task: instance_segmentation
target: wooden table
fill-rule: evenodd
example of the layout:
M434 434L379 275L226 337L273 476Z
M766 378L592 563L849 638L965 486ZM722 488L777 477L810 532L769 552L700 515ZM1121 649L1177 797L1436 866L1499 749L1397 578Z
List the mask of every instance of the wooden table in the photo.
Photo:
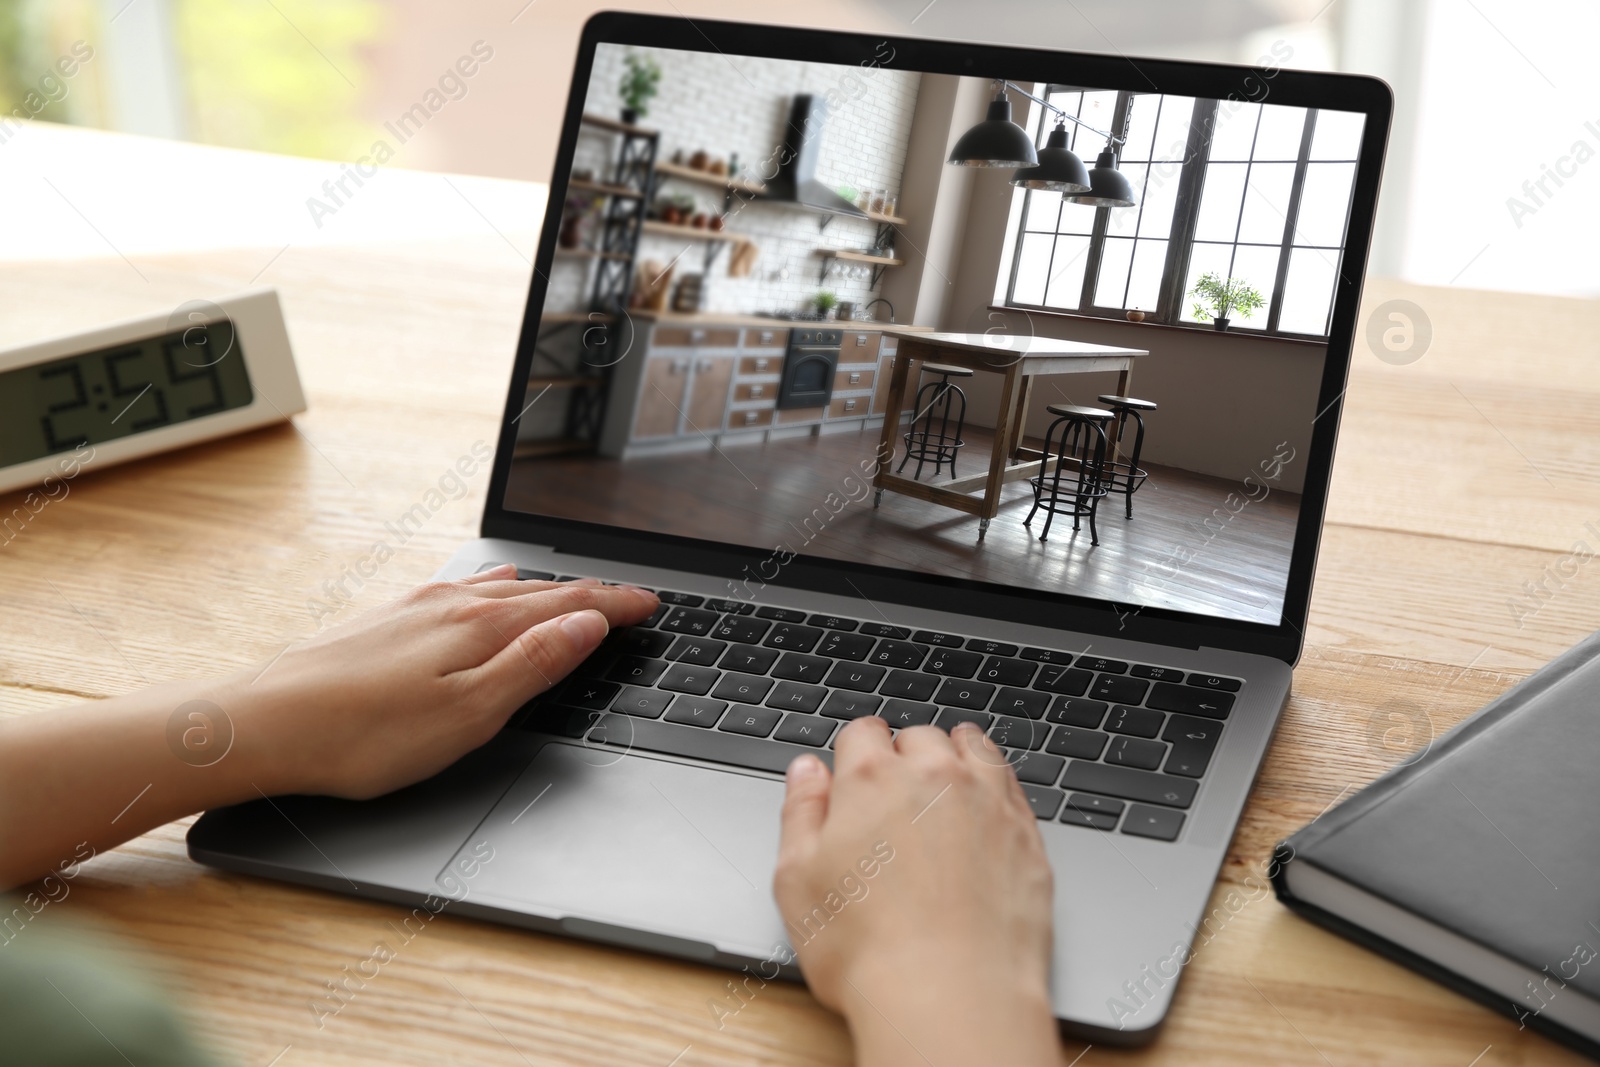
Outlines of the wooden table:
M193 214L195 198L233 196L289 218L333 169L249 183L281 160L153 143L151 173L185 173L168 197L119 198L133 138L75 135L92 141L94 172L44 171L129 258L125 263L63 205L50 242L24 258L15 239L0 250L0 343L10 343L265 283L281 290L311 408L287 426L81 477L0 550L0 715L35 714L167 679L261 663L316 625L306 607L477 440L494 439L530 271L526 261L543 189L451 177L385 171L348 210L387 213L369 236L346 240L346 211L328 221L319 244L238 235ZM1287 1065L1293 1067L1581 1065L1579 1057L1398 966L1301 920L1255 889L1274 843L1600 624L1600 561L1573 562L1576 541L1600 548L1600 346L1600 303L1373 282L1365 312L1394 297L1415 301L1433 321L1432 349L1405 367L1356 351L1306 644L1288 705L1210 904L1228 917L1189 965L1163 1036L1142 1051L1065 1043L1062 1067ZM36 921L96 920L128 939L138 967L165 975L202 1037L239 1066L442 1064L668 1067L847 1064L846 1033L800 986L772 985L719 1031L706 1004L725 995L725 971L441 915L321 1030L309 1005L344 968L365 959L401 908L200 868L185 857L181 821L96 859ZM424 580L477 525L486 482L481 474L357 590L342 619ZM126 234L142 215L168 222L188 248L138 247ZM32 182L29 212L50 211L51 192L11 154L5 173ZM1528 602L1523 582L1543 582L1550 595Z
M1019 448L1035 376L1113 371L1119 374L1115 395L1127 396L1134 360L1148 351L1034 336L1001 335L997 344L995 335L934 332L901 337L890 386L886 412L903 412L912 364L941 363L999 375L1002 379L989 470L984 474L955 478L936 486L897 474L891 468L902 426L891 415L885 418L880 439L879 462L874 481L876 503L885 489L978 516L980 540L999 509L1002 485L1042 473L1049 457ZM1108 459L1116 456L1116 423L1107 426Z

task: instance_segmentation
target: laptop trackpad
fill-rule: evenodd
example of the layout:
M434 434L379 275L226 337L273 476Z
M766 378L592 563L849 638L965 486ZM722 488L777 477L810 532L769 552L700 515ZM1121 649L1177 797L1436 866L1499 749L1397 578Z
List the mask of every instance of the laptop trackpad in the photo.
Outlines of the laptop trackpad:
M573 933L589 937L608 926L700 942L734 953L766 957L786 938L771 893L784 788L779 781L565 743L549 743L537 755L451 862L464 873L465 902L562 919ZM685 948L649 939L600 936L681 953Z

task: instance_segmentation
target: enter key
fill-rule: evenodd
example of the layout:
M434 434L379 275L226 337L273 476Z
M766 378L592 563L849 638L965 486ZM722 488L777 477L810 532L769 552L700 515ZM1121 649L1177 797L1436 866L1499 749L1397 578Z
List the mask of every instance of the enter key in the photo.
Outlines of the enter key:
M1205 773L1222 731L1223 723L1213 720L1172 714L1161 736L1172 746L1163 769L1166 773L1191 778L1200 778Z

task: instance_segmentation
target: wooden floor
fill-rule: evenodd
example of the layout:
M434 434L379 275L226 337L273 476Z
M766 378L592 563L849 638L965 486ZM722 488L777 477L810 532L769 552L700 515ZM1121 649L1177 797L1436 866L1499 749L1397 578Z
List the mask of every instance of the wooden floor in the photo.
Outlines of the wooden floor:
M977 518L890 491L876 510L861 465L877 447L876 429L616 461L582 457L523 460L513 467L506 504L516 509L794 552L1106 599L1122 604L1169 608L1266 623L1278 622L1300 496L1277 490L1231 514L1224 502L1243 489L1239 482L1158 466L1135 497L1134 517L1126 520L1120 495L1103 500L1098 518L1100 545L1092 546L1086 519L1075 535L1070 518L1057 517L1047 541L1040 542L1044 512L1024 527L1033 498L1026 481L1006 485L999 514L980 542ZM993 441L987 430L968 428L960 459L962 476L986 470ZM923 480L937 481L929 464Z

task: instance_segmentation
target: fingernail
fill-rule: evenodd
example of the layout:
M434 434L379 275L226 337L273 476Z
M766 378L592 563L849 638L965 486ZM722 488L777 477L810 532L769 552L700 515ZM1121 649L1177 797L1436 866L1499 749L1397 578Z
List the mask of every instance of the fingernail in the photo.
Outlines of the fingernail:
M962 732L980 732L976 724L969 721L964 721L955 725L951 733Z
M798 757L789 764L786 773L786 777L790 783L800 782L817 775L822 770L822 764L818 758L809 754Z
M641 596L652 600L657 599L657 595L649 590L638 586L624 583L621 587L629 590Z
M559 621L559 626L571 639L576 645L589 646L595 645L605 638L609 630L609 625L604 615L596 610L588 609L563 615Z

